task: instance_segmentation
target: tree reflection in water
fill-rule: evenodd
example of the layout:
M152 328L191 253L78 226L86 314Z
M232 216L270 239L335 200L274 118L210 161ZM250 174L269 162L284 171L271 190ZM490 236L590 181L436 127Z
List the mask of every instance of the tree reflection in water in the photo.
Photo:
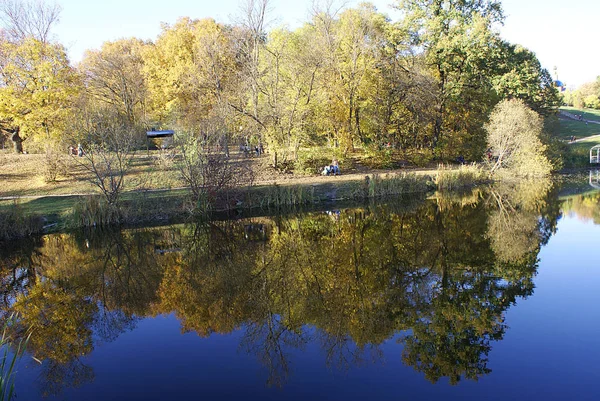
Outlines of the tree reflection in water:
M551 183L540 181L528 184L500 185L463 195L437 194L434 199L411 206L400 204L374 205L332 213L316 213L181 225L168 227L53 235L25 242L16 249L3 248L0 258L2 289L2 317L16 310L21 320L13 329L16 336L34 328L28 352L43 362L43 393L52 395L94 379L93 369L81 363L81 357L92 352L97 343L113 341L122 333L135 327L137 319L173 313L178 317L183 332L195 332L201 337L243 329L241 349L256 356L268 371L268 384L282 386L290 373L290 353L315 342L321 345L327 364L343 369L382 358L381 343L400 334L403 361L434 382L446 376L452 384L464 378L474 380L490 372L486 362L494 341L501 340L505 332L504 313L519 298L533 294L539 248L553 234L560 211Z

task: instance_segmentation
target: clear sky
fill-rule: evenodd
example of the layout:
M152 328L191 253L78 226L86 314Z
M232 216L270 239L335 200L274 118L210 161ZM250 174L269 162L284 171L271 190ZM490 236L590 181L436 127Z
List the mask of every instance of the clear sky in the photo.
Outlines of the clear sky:
M559 78L572 88L595 79L600 73L600 51L596 45L600 11L600 0L502 0L507 20L500 31L503 37L514 43L520 43L536 53L542 63L554 76L554 67L557 67ZM60 22L55 31L60 41L67 46L72 60L78 63L86 49L99 48L104 41L134 36L140 38L154 40L159 33L161 22L174 23L178 17L187 16L194 18L212 17L221 22L231 22L239 10L240 0L104 0L96 1L74 0L57 0L63 9ZM308 19L308 9L313 0L272 0L272 17L276 24L285 23L293 27ZM389 14L394 20L395 14L388 5L394 0L372 0L379 10ZM347 5L355 5L360 1L348 0Z

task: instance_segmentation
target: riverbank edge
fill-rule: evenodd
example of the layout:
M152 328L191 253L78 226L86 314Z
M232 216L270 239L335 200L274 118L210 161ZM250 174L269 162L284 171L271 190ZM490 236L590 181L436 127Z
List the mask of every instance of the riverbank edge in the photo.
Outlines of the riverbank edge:
M438 190L453 190L471 187L492 182L487 173L477 166L465 166L457 168L445 168L424 172L407 172L371 173L343 180L333 177L328 182L310 183L278 183L231 189L222 191L209 202L195 202L191 200L190 191L185 189L158 191L142 191L125 193L118 209L108 209L102 206L100 195L51 196L0 202L0 239L9 239L92 226L117 225L130 226L177 221L204 216L208 214L258 209L276 212L301 206L417 194ZM15 226L26 226L22 233L14 231Z

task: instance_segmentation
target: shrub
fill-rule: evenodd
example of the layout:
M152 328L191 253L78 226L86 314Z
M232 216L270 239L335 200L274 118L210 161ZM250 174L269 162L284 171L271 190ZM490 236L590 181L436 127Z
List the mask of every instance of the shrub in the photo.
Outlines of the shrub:
M326 165L330 165L332 160L332 153L330 149L316 148L310 148L310 149L298 151L297 159L294 164L294 173L301 175L308 175L319 174Z
M34 215L25 215L22 210L17 204L12 204L7 210L0 212L0 240L9 240L21 238L41 232L43 228L43 220L40 216Z
M390 169L398 166L398 164L395 160L393 150L392 148L381 148L370 146L366 148L366 156L363 162L367 167L378 169Z
M495 107L485 128L488 134L488 145L493 157L490 161L490 170L492 174L501 171L511 175L526 177L546 176L552 171L553 166L547 156L547 146L542 143L543 121L539 114L527 107L523 101L514 99L502 101Z
M63 157L56 150L50 147L47 147L45 154L43 170L42 177L43 175L44 182L49 183L55 182L60 174L64 174L66 170L66 165Z
M425 167L431 164L434 159L434 154L428 149L424 149L422 150L415 150L408 155L407 154L407 158L408 162L418 167Z

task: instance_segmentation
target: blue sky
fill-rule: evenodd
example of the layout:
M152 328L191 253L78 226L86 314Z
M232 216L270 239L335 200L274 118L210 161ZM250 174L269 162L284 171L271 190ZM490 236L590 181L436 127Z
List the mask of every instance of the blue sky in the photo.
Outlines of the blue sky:
M552 73L555 65L558 69L559 78L573 88L594 79L600 74L600 53L597 49L597 35L600 13L600 0L504 0L503 5L507 17L505 25L500 30L502 36L514 43L519 43L535 52L545 68ZM86 49L99 48L104 41L133 36L144 39L155 39L160 31L161 22L174 23L178 17L187 16L194 18L212 17L221 22L231 22L239 10L239 0L107 0L90 2L79 0L57 0L63 9L60 22L55 31L60 41L66 45L72 60L78 62ZM293 27L308 19L308 9L313 0L272 0L272 17L276 24L285 23ZM387 13L394 19L394 12L388 6L393 0L372 0L379 10ZM356 0L346 1L349 6L359 4Z

